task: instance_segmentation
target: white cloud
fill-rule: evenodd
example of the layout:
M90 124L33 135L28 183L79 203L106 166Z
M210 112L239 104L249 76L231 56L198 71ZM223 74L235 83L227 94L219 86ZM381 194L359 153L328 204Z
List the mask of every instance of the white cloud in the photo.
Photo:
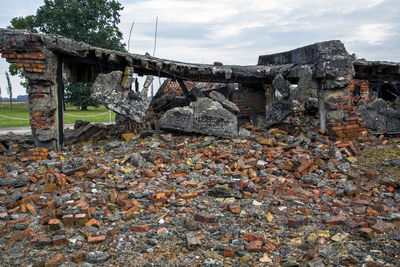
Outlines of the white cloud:
M181 61L208 63L220 61L226 64L256 64L258 55L279 52L320 41L335 39L341 39L350 51L368 59L400 61L400 32L398 24L400 1L395 0L270 0L119 0L124 8L121 14L120 28L124 35L124 41L127 42L131 23L135 22L130 46L131 52L142 54L153 51L155 17L159 17L157 45L156 56ZM6 27L12 17L33 14L39 5L43 4L43 0L0 0L0 5L5 10L0 16L0 27ZM4 75L0 72L0 84L4 89ZM0 65L6 65L3 60Z
M389 38L394 35L393 29L393 25L383 24L366 24L359 26L355 31L353 36L348 38L347 41L356 42L364 42L370 45L379 45L384 43Z

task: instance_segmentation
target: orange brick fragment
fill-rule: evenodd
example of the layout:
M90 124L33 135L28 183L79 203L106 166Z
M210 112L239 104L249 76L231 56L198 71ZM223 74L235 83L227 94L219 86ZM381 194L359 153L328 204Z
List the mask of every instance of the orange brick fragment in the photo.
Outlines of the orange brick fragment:
M196 191L192 191L186 194L181 194L180 197L184 199L189 199L194 198L198 196L198 193Z
M103 242L106 238L105 236L99 236L93 237L89 236L88 239L88 243L95 244Z
M64 261L64 255L60 253L61 254L58 254L51 258L46 261L45 266L46 267L55 267L61 265Z
M133 225L132 227L131 225L131 230L134 232L148 232L150 230L150 226L148 225Z

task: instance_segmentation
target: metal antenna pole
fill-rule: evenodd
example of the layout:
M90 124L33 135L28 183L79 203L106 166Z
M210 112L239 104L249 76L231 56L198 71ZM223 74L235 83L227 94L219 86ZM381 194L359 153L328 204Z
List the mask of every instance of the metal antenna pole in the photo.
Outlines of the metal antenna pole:
M156 18L155 33L154 45L153 50L153 57L154 57L156 49L157 38L158 24L158 15Z
M128 41L128 54L129 52L130 46L130 42L132 31L134 25L134 21L133 21L130 29Z
M157 39L158 23L158 16L156 16L155 34L154 42L153 53L153 57L154 57L156 49ZM153 99L154 93L154 87L152 82L151 87L151 96Z

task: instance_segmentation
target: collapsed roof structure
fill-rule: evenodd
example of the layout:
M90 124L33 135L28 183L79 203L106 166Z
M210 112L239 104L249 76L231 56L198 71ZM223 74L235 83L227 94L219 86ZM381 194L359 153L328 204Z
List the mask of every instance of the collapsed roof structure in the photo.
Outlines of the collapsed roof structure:
M362 60L355 60L347 51L340 41L321 42L286 52L259 57L258 65L245 66L214 64L197 64L180 62L140 55L113 51L96 47L59 36L16 30L0 29L0 53L8 62L24 68L29 84L28 88L30 119L35 146L56 149L64 143L63 107L64 82L94 82L98 75L120 70L119 74L113 74L114 80L109 86L119 84L121 93L114 93L119 98L103 96L106 106L138 122L144 117L146 105L140 93L122 93L131 83L133 73L163 77L177 80L189 100L193 101L191 94L186 89L184 81L226 83L240 83L260 97L264 103L266 120L273 124L276 119L276 111L283 108L290 108L290 84L297 84L298 97L304 99L315 93L317 98L320 128L326 130L330 138L342 140L356 138L359 133L364 130L365 122L355 111L352 99L360 94L360 79L368 81L379 81L383 84L400 81L400 63L373 62ZM126 105L133 99L137 102L130 109L139 109L132 118ZM239 102L245 100L246 96L236 99L241 113L243 106ZM274 101L275 90L279 92L282 98ZM104 76L104 83L111 81ZM114 94L112 89L108 94ZM248 107L253 103L246 103Z

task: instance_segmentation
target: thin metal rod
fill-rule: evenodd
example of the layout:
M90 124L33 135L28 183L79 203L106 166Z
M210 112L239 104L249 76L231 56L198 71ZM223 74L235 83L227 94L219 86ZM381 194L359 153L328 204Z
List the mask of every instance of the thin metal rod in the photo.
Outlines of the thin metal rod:
M156 49L157 38L158 24L158 15L156 18L155 33L154 45L153 50L153 57L154 57Z
M132 31L134 25L134 21L133 21L130 29L128 41L128 54L130 50L130 43Z

